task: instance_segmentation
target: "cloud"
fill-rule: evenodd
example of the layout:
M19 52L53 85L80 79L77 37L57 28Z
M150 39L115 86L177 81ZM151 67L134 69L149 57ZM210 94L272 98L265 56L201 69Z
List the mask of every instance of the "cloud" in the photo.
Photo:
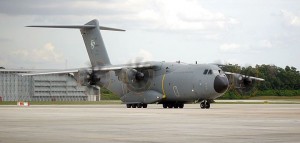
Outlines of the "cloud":
M293 26L298 27L300 26L300 17L289 11L285 10L281 10L281 12L284 18L286 23L289 25Z
M205 8L198 1L176 0L143 0L135 1L137 0L115 1L67 1L31 1L19 1L17 2L13 1L0 1L0 13L11 15L32 15L36 16L36 19L45 22L62 21L58 19L63 19L67 21L71 18L74 19L81 19L86 18L93 19L96 17L107 23L121 23L129 28L140 29L146 29L150 30L154 29L169 30L193 31L214 30L222 30L239 23L237 19L229 17L218 11L212 11ZM47 21L46 19L52 19Z
M227 43L220 45L220 48L219 48L221 51L228 52L236 51L240 49L242 47L238 44L234 43Z
M138 54L138 57L142 57L144 61L149 61L153 60L153 56L152 53L149 52L149 51L142 49L141 48Z
M20 59L30 62L40 63L43 62L50 62L59 63L64 61L64 57L63 54L59 53L55 50L55 47L51 44L53 43L47 43L42 47L44 48L28 49L18 49L14 51L12 51L11 55L19 58Z
M142 49L140 49L139 52L138 52L136 57L129 60L129 63L136 63L141 62L152 61L153 59L153 54L150 52L146 50Z
M8 64L8 63L5 59L1 59L0 57L0 67L6 67L4 66Z
M167 30L213 30L218 29L216 30L224 29L230 25L240 23L236 19L228 17L223 14L219 12L214 12L207 9L202 6L198 1L172 0L167 0L163 1L154 1L155 5L155 9L154 7L140 11L136 17L137 19L146 20L152 20L151 26L155 26L152 28L159 28Z
M273 46L273 44L268 40L261 40L259 44L260 47L265 48L272 48Z

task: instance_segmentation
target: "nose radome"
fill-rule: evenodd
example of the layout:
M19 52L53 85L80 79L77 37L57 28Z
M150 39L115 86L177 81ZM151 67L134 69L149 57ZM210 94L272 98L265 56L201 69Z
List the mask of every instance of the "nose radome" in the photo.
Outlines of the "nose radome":
M222 77L219 75L217 75L214 81L214 88L217 93L221 93L225 92L229 85L229 81L228 81L227 77Z

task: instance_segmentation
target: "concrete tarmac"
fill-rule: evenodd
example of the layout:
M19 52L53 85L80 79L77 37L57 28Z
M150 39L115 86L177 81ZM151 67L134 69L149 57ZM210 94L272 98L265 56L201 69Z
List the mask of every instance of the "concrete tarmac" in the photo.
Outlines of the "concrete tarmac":
M52 143L65 142L75 143L98 142L149 142L153 143L160 142L178 142L182 143L199 142L265 142L300 142L300 104L211 104L211 109L199 109L199 104L186 104L184 109L163 109L161 105L148 105L148 109L128 109L123 105L61 105L20 107L14 106L0 106L0 143Z

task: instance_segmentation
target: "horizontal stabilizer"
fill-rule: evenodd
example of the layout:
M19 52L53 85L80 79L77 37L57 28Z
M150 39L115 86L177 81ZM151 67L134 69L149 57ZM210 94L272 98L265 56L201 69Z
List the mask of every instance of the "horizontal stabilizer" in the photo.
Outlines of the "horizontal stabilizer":
M104 30L117 31L126 31L126 30L114 28L107 27L101 26L99 26L100 30Z
M87 28L85 29L94 28L97 26L93 25L33 25L31 26L25 26L28 27L34 27L49 28L71 28L76 29L76 28L80 29Z
M79 29L89 29L96 28L96 25L33 25L29 26L25 26L28 27L33 27L48 28L64 28ZM126 30L120 29L107 27L101 26L99 26L99 29L102 30L118 31L124 31Z

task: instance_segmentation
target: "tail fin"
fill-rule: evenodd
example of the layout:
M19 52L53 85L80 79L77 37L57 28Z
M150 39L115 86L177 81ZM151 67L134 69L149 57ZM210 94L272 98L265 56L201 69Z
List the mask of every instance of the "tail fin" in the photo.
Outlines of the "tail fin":
M100 30L122 31L126 31L125 30L113 28L106 27L100 26L98 20L95 19L89 22L84 25L67 25L55 26L51 25L45 26L26 26L29 27L35 27L54 28L76 28L80 29L89 57L92 65L93 67L98 66L111 65L105 46L101 35Z

